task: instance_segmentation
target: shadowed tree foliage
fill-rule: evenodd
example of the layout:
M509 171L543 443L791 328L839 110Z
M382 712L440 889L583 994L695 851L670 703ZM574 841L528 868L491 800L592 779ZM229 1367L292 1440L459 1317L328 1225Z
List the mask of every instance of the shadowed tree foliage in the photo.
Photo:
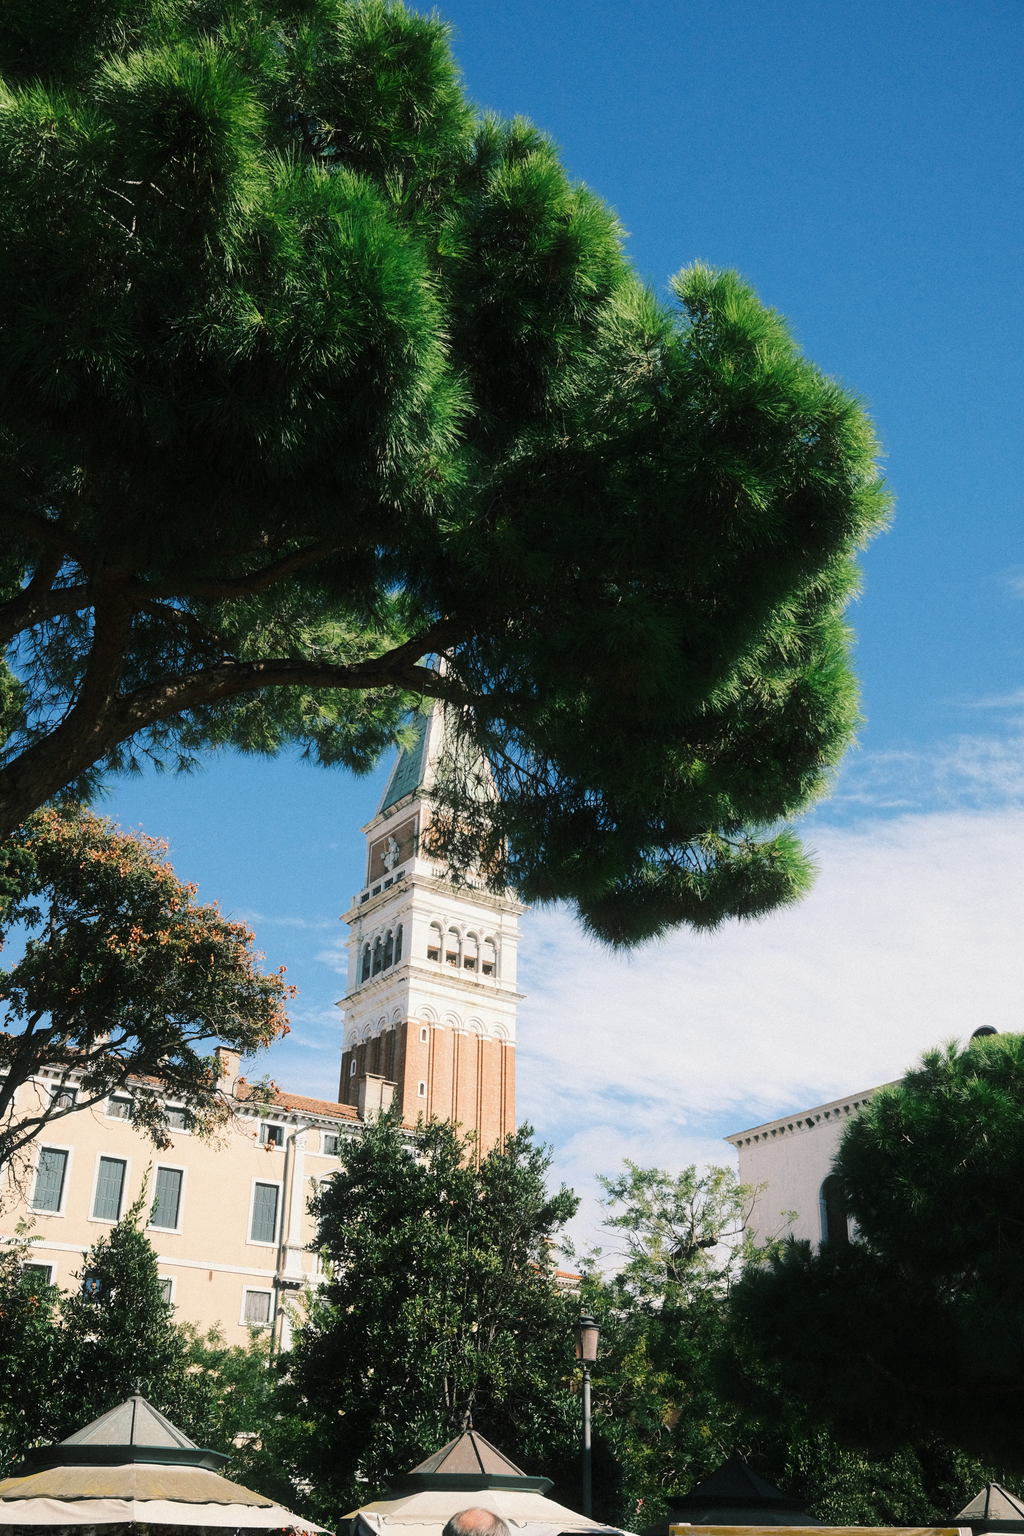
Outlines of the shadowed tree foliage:
M741 1235L753 1190L739 1185L731 1168L686 1169L677 1175L628 1163L622 1176L603 1180L611 1212L605 1223L615 1237L626 1237L625 1263L608 1279L589 1273L583 1295L604 1324L595 1378L595 1416L602 1452L601 1517L637 1531L668 1517L674 1501L720 1465L733 1450L741 1451L758 1471L803 1503L816 1518L833 1525L924 1525L947 1522L994 1472L934 1435L909 1436L884 1455L869 1455L838 1442L816 1411L816 1398L795 1394L748 1359L738 1374L730 1328L730 1297L746 1262L782 1251L778 1239L758 1254Z
M768 1264L751 1268L732 1292L731 1328L738 1366L732 1389L760 1399L763 1408L781 1391L849 1446L883 1453L940 1439L1012 1476L1024 1468L1024 1035L999 1035L932 1052L895 1087L880 1091L846 1130L833 1164L858 1232L849 1245L789 1243Z
M549 1196L543 1179L551 1161L525 1126L478 1162L450 1123L433 1122L417 1131L412 1146L391 1112L344 1146L340 1169L317 1196L318 1240L329 1268L328 1283L312 1298L289 1362L281 1406L309 1430L294 1469L297 1480L308 1479L316 1490L316 1508L337 1516L453 1438L471 1415L473 1424L530 1473L544 1472L553 1446L576 1445L578 1405L572 1394L573 1358L571 1323L579 1304L555 1285L551 1244L579 1203L567 1188Z
M212 1132L230 1112L218 1085L218 1066L209 1049L219 1040L242 1053L251 1055L288 1031L283 1002L292 992L279 973L261 974L250 930L195 900L195 887L181 883L161 856L167 846L142 835L129 835L85 809L61 812L52 808L35 812L0 848L0 942L23 946L21 957L0 974L0 1167L14 1159L52 1122L120 1091L132 1099L135 1122L160 1146L168 1144L165 1100L183 1107L193 1131ZM44 1083L36 1077L43 1066L62 1074Z
M145 1187L131 1210L81 1258L83 1267L72 1277L73 1289L64 1293L45 1282L37 1269L41 1254L30 1246L30 1228L0 1249L0 1382L4 1388L0 1416L0 1470L4 1475L29 1447L61 1440L138 1391L200 1443L211 1443L207 1431L228 1422L219 1405L220 1383L195 1368L190 1335L173 1322L173 1306L165 1298L156 1253L141 1227L152 1196ZM220 1435L214 1448L231 1450Z
M798 842L778 825L822 793L857 721L843 610L858 582L853 555L886 518L872 430L858 403L803 358L780 318L734 275L696 267L677 276L668 302L644 289L628 264L614 213L565 173L552 142L528 123L480 116L466 100L442 21L374 0L27 0L0 20L0 537L0 634L11 668L1 688L0 837L53 796L149 757L180 766L214 743L267 754L293 742L318 761L368 770L422 697L449 699L465 749L440 791L435 840L459 871L482 863L495 887L512 881L528 900L568 899L600 937L625 945L683 922L705 928L797 898L812 873ZM473 766L485 753L493 776L483 805Z

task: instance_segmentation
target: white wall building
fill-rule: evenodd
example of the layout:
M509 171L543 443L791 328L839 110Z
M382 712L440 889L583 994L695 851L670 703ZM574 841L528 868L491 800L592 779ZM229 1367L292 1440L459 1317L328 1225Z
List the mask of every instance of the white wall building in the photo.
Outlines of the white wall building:
M824 1240L848 1237L847 1217L837 1201L828 1197L831 1166L844 1126L868 1104L880 1088L872 1088L725 1137L738 1150L740 1182L763 1188L756 1198L747 1226L759 1243L787 1233L818 1246Z

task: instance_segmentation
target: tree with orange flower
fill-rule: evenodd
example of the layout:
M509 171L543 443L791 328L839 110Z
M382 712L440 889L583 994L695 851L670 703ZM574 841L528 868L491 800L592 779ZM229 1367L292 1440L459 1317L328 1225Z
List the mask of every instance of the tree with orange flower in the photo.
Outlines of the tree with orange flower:
M250 929L224 918L216 906L196 901L196 887L179 881L165 858L166 845L142 834L129 834L89 810L43 808L0 846L0 945L21 951L0 977L0 1167L11 1162L55 1119L101 1102L115 1092L131 1099L134 1122L159 1146L168 1145L168 1101L184 1113L193 1132L211 1134L229 1113L213 1049L219 1043L248 1056L288 1032L284 1002L294 991L279 972L263 974Z

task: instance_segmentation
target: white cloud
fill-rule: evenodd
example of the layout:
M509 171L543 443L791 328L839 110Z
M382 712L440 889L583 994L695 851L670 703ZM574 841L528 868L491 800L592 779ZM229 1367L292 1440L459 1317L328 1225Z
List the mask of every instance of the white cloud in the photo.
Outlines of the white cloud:
M273 916L250 910L243 910L239 919L251 925L286 927L304 931L325 931L337 928L337 919L309 918L294 916Z
M969 707L992 709L1015 708L1024 706L1024 687L1008 694L987 696L977 700L972 701Z
M906 750L851 753L844 763L835 794L829 804L832 810L879 810L992 809L1007 806L1024 806L1024 734L990 738L963 734L928 751ZM1020 695L982 702L991 707L1024 707L1024 690Z
M314 958L320 963L327 966L340 976L347 977L348 961L348 951L341 940L339 943L317 952Z
M556 1149L556 1171L586 1196L588 1229L593 1227L596 1174L616 1171L623 1157L676 1169L692 1161L730 1161L730 1148L716 1138L766 1119L898 1076L925 1048L988 1023L1002 1030L1024 1028L1024 810L933 813L815 830L813 841L821 875L804 903L756 924L734 925L709 938L681 933L628 957L616 957L586 940L564 912L533 912L524 922L517 1088L518 1109Z

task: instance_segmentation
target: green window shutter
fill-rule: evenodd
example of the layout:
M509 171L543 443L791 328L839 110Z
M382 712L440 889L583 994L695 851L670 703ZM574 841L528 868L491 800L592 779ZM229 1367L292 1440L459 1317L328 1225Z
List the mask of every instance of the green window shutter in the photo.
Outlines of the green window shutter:
M256 1183L252 1216L251 1241L271 1243L275 1241L276 1235L278 1200L279 1191L277 1185Z
M264 1325L270 1322L272 1297L270 1292L252 1291L246 1291L243 1311L244 1321L251 1325Z
M68 1158L67 1151L44 1147L40 1150L37 1171L36 1182L31 1203L33 1209L41 1211L59 1212L62 1198Z
M177 1229L183 1176L183 1170L159 1167L156 1174L155 1197L150 1219L150 1226L167 1229Z
M94 1218L106 1219L116 1221L120 1219L123 1188L126 1164L123 1160L105 1157L101 1157L100 1161L92 1214Z

